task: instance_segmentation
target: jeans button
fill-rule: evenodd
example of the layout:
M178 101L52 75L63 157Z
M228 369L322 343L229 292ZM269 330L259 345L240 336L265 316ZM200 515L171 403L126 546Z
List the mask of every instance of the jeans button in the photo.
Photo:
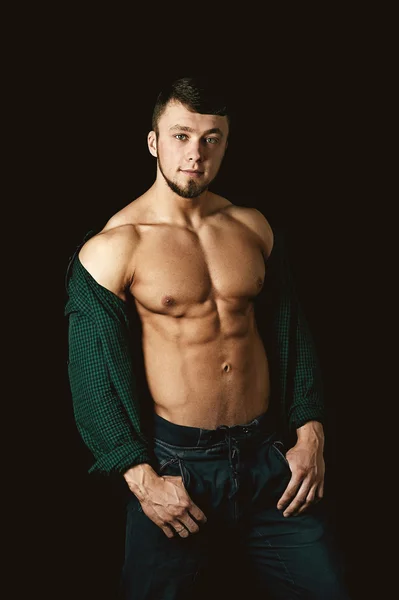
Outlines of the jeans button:
M244 433L248 433L249 431L250 430L246 427L244 427L243 430Z

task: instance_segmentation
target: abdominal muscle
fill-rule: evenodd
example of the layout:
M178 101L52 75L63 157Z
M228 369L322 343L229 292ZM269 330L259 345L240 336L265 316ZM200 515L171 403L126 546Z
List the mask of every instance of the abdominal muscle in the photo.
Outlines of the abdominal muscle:
M218 324L207 322L201 323L202 319L178 319L162 316L143 318L143 350L148 386L153 399L155 412L165 419L177 424L208 429L214 429L220 425L246 424L268 409L270 388L268 361L252 312L234 321L235 326L226 331ZM165 319L169 321L165 330Z

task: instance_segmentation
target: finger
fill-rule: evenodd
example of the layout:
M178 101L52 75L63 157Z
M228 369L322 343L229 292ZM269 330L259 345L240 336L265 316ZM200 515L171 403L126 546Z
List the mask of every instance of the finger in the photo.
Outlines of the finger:
M310 489L306 499L306 503L311 504L315 501L316 497L316 493L318 488L317 484L314 484Z
M179 520L188 531L190 533L197 533L200 529L198 524L190 517L189 513L186 518L183 518Z
M192 517L198 522L202 523L206 523L207 522L207 518L206 516L200 508L190 500L191 503L188 509L188 511L191 517Z
M162 517L153 510L148 511L147 507L143 507L143 511L164 533L168 538L172 538L176 536L177 530L181 537L187 537L190 533L190 529L194 533L199 529L198 525L190 518L186 519L186 523L180 521L176 514L173 516L165 512ZM181 513L183 518L188 514L186 513Z
M301 514L307 510L312 505L318 502L318 498L316 494L317 490L317 486L315 484L310 490L307 496L305 501L302 505L298 510L296 514Z
M302 482L302 480L297 476L292 476L288 485L283 494L280 498L277 504L277 508L280 510L284 509L295 497Z
M309 485L305 480L300 487L295 497L289 505L285 509L283 513L283 517L288 517L297 514L298 510L306 503L309 490Z
M318 488L317 492L317 496L318 500L321 500L324 496L324 482L325 481L321 482Z
M175 534L183 538L184 538L188 537L190 533L186 527L185 528L184 524L179 521L175 522L172 523L172 524Z
M175 533L170 527L166 525L167 526L160 526L160 527L165 534L168 538L173 538L175 534Z

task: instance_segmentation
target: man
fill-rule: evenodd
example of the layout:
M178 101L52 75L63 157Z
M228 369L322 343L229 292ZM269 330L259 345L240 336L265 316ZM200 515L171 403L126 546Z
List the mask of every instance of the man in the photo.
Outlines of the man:
M208 189L219 171L229 141L230 121L227 103L202 81L187 77L173 83L158 95L148 140L149 153L158 160L155 182L145 193L114 215L99 233L88 238L75 253L68 270L69 374L77 427L96 460L90 472L121 473L132 493L127 515L125 564L123 570L124 597L131 599L163 599L194 598L212 564L215 550L226 553L226 539L234 541L234 552L248 568L255 592L273 598L347 599L329 547L317 504L324 494L324 413L318 366L312 342L294 293L279 237L259 210L237 206ZM149 394L139 393L139 376L132 340L139 332L131 313L136 311L140 322L144 372Z

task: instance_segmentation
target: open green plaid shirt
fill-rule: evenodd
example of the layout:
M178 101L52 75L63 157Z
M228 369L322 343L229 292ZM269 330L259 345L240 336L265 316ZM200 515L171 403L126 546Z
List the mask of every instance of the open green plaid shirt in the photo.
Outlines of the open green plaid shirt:
M142 406L143 399L140 395L132 342L137 334L133 308L97 282L83 266L78 257L79 248L96 232L92 231L87 234L70 259L66 276L67 301L64 315L68 317L68 337L69 351L68 372L75 419L79 433L96 461L88 471L106 474L122 473L135 464L146 462L153 464L152 444L145 427ZM310 420L325 421L325 415L321 375L314 344L308 325L298 302L283 242L284 236L277 231L274 234L274 246L266 264L266 275L264 287L255 300L256 323L268 357L271 383L271 407L276 413L281 433L287 439L293 436L297 428Z

